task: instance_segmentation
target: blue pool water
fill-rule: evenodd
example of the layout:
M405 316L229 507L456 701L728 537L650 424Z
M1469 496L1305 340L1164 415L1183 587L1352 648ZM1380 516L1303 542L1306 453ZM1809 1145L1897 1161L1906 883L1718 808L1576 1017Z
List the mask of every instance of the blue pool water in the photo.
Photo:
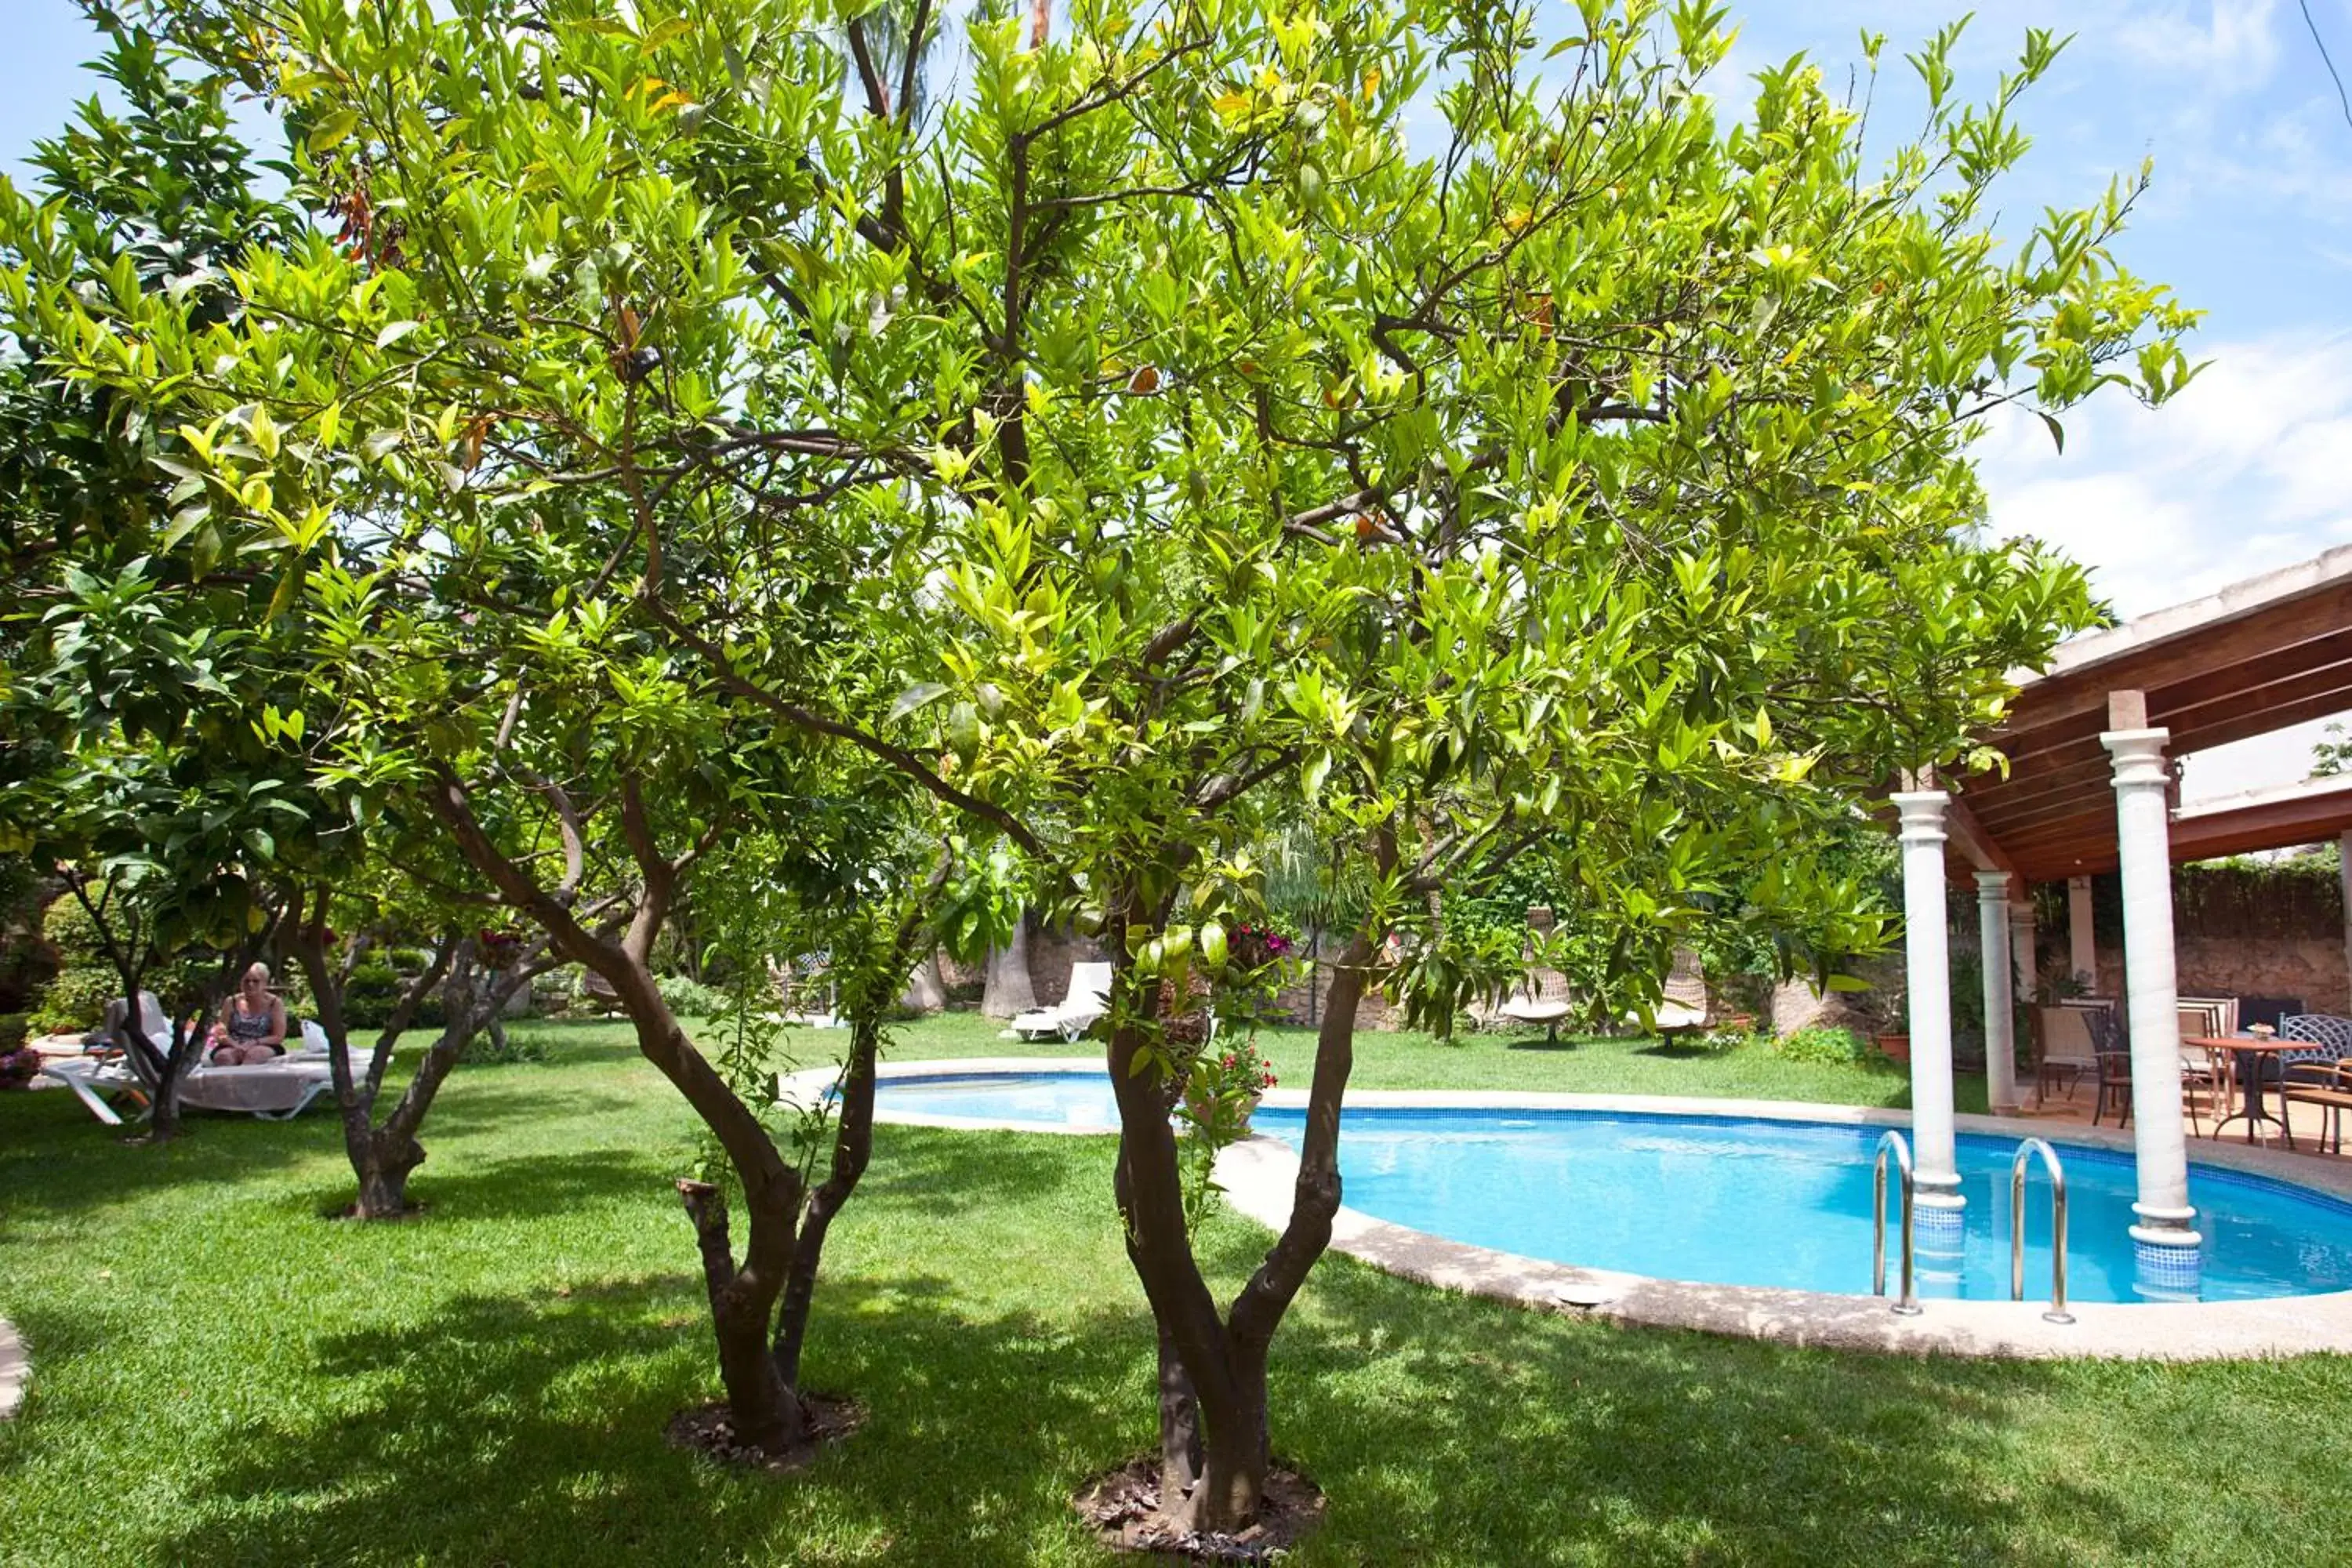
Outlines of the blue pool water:
M1535 1258L1665 1279L1864 1294L1870 1289L1872 1161L1880 1129L1811 1122L1552 1110L1355 1109L1346 1111L1340 1151L1346 1203L1366 1214L1435 1235ZM2207 1301L2352 1290L2352 1205L2263 1178L2192 1167L2191 1196L2204 1237L2200 1297ZM1063 1125L1115 1126L1118 1115L1108 1079L1098 1073L977 1076L881 1085L885 1110ZM2130 1240L2135 1173L2128 1156L2062 1144L2070 1194L2070 1292L2076 1300L2139 1301ZM1921 1253L1921 1294L2007 1300L2009 1172L2015 1142L1962 1135L1958 1151L1967 1203L1964 1249L1956 1257ZM2050 1276L2048 1196L2037 1168L2028 1194L2028 1297L2046 1296ZM1296 1144L1303 1121L1299 1112L1261 1109L1259 1131Z

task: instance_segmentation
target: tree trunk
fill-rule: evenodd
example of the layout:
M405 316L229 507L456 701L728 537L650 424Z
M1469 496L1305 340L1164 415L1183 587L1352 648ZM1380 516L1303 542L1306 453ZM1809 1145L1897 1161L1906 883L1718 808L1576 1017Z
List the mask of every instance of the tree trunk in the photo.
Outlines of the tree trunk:
M379 1133L368 1134L352 1161L358 1180L358 1194L353 1212L356 1218L366 1220L399 1218L409 1211L404 1187L410 1173L425 1159L425 1151L413 1138L396 1139Z
M734 1263L724 1194L709 1184L681 1180L677 1186L695 1229L702 1261L720 1370L735 1439L773 1455L786 1453L806 1437L805 1415L794 1389L786 1380L769 1342L769 1324L780 1281L772 1282ZM756 1233L763 1218L754 1212L753 1227Z
M990 949L982 1011L986 1017L1007 1019L1034 1009L1036 1005L1029 965L1025 912L1013 928L1005 946Z
M1122 1030L1112 1037L1109 1066L1121 1112L1121 1147L1116 1175L1118 1203L1127 1224L1129 1255L1151 1302L1160 1339L1160 1401L1163 1505L1190 1529L1232 1532L1248 1527L1261 1508L1272 1456L1266 1364L1274 1335L1310 1269L1328 1247L1341 1193L1338 1164L1339 1115L1352 1062L1354 1019L1375 952L1370 938L1359 932L1338 958L1320 1029L1292 1217L1225 1317L1221 1318L1198 1268L1183 1223L1174 1136L1154 1087L1129 1069L1146 1037L1141 1029ZM1180 1508L1181 1479L1198 1477Z
M880 1019L869 1013L852 1021L852 1045L842 1079L834 1150L827 1178L812 1195L807 1205L783 1297L774 1341L774 1360L785 1382L797 1390L808 1321L824 1243L832 1218L851 1196L870 1161L876 1090L875 1064L880 1039Z
M145 1138L153 1142L166 1142L176 1137L181 1126L181 1110L177 1096L189 1056L202 1048L200 1037L184 1050L179 1044L159 1059L159 1084L154 1090L151 1115ZM137 1046L127 1046L125 1049L138 1049Z
M328 894L320 890L305 921L297 906L289 946L310 985L313 1011L328 1043L331 1079L357 1193L352 1214L362 1220L397 1218L408 1212L405 1181L426 1156L415 1133L470 1033L476 995L473 942L444 936L427 969L404 986L378 1039L364 1079L353 1078L344 1005L345 985L366 942L359 938L340 972L331 966L327 948ZM394 1113L380 1130L373 1122L374 1112L392 1051L420 1004L446 973L450 977L444 1032L417 1070Z
M1159 1410L1161 1461L1160 1484L1162 1498L1172 1499L1188 1494L1201 1477L1202 1455L1197 1410L1192 1386L1171 1336L1163 1325L1159 1331Z
M915 966L899 998L899 1005L908 1010L923 1014L933 1014L943 1010L946 1004L946 994L936 952L925 955L921 963Z

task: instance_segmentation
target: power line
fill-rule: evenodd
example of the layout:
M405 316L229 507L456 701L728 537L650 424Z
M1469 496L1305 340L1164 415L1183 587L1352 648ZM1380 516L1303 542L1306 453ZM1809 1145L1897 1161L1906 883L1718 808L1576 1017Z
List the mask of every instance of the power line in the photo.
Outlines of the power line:
M2336 87L2347 124L2352 126L2352 94L2347 94L2344 80L2335 66L2313 16L2307 0L2298 0L2298 5L2325 66Z

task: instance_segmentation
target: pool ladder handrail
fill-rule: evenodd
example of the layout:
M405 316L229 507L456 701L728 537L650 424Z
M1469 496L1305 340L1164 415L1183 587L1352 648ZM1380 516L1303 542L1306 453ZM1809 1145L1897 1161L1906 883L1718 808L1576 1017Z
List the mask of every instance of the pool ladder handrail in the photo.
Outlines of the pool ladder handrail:
M1894 1155L1899 1178L1901 1296L1890 1310L1899 1316L1919 1315L1922 1310L1916 1294L1915 1169L1909 1145L1898 1130L1888 1129L1880 1138L1874 1157L1873 1180L1874 1251L1874 1296L1885 1296L1886 1289L1886 1169L1890 1152Z
M2053 1196L2053 1289L2050 1308L2042 1314L2045 1321L2066 1326L2077 1321L2067 1310L2067 1190L2063 1165L2050 1142L2037 1136L2022 1140L2012 1161L2011 1187L2011 1198L2010 1220L2012 1301L2024 1300L2024 1208L2029 1163L2032 1155L2038 1152L2048 1174Z

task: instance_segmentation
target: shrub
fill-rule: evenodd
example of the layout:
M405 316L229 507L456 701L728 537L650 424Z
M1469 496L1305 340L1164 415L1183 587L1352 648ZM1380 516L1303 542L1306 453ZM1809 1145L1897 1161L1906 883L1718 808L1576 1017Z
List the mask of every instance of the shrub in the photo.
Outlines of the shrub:
M408 980L382 962L365 962L355 967L345 988L343 1003L345 1025L349 1030L381 1028L389 1019ZM445 1008L437 990L423 999L410 1020L413 1028L438 1030L445 1021Z
M61 965L104 965L108 961L99 929L79 899L69 893L52 901L42 914L42 937L56 951Z
M30 1028L41 1034L84 1031L97 1027L103 1020L107 1004L121 995L121 983L110 966L78 963L63 966L40 992L29 1015Z
M467 1041L459 1058L468 1064L494 1065L546 1062L552 1053L547 1041L538 1035L517 1032L505 1033L502 1038L487 1028L478 1032Z
M1843 1027L1816 1026L1804 1028L1780 1040L1776 1047L1777 1053L1788 1060L1825 1065L1851 1066L1867 1064L1873 1054L1867 1042L1853 1031Z
M725 994L684 976L665 975L657 978L656 984L663 1000L675 1014L707 1019L723 1014L728 1005Z
M121 984L106 957L97 927L79 900L69 894L53 900L42 913L41 940L55 956L57 973L31 996L29 1027L41 1035L95 1028L103 1019L106 1004L120 995Z

